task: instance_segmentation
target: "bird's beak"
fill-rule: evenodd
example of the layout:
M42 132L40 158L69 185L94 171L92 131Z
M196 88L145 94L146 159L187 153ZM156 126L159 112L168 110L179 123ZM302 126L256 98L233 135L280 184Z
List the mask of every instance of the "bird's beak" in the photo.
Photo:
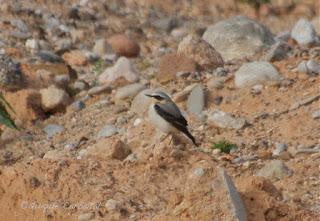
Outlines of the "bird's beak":
M145 94L145 96L152 97L154 97L150 94Z

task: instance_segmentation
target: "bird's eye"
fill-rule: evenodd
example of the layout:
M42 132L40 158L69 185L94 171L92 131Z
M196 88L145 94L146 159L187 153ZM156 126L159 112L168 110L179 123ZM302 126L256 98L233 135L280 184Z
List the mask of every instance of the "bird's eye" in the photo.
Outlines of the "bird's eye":
M161 100L163 100L163 97L162 97L158 95L157 95L155 96L154 97L154 98L160 101Z

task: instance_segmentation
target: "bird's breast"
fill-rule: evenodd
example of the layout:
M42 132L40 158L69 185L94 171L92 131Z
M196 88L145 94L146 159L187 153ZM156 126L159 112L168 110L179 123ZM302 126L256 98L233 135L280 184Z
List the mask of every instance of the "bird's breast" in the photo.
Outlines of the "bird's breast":
M151 104L148 111L148 117L152 124L158 129L165 133L167 133L172 132L176 130L171 124L164 119L155 111L154 104Z

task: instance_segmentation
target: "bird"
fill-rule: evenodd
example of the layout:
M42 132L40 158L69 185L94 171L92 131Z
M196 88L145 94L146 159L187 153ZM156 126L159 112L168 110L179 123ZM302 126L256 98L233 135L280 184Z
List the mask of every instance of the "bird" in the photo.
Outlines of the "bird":
M195 139L188 129L188 123L186 119L185 119L177 105L173 102L169 95L161 91L156 91L151 93L145 93L146 96L153 98L154 102L150 105L148 111L148 115L149 119L153 125L161 131L168 135L174 133L181 132L187 136L192 142L196 146L198 146Z

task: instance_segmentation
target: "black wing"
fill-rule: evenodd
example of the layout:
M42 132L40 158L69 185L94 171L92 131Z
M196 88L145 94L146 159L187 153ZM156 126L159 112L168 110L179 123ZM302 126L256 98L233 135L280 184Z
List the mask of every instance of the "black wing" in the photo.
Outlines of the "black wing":
M197 146L195 139L188 130L187 128L188 124L186 120L182 115L177 107L172 107L178 109L171 112L173 113L168 112L167 109L168 106L161 104L155 104L154 107L155 111L164 119L174 126L177 129L182 132L191 139L193 143Z

